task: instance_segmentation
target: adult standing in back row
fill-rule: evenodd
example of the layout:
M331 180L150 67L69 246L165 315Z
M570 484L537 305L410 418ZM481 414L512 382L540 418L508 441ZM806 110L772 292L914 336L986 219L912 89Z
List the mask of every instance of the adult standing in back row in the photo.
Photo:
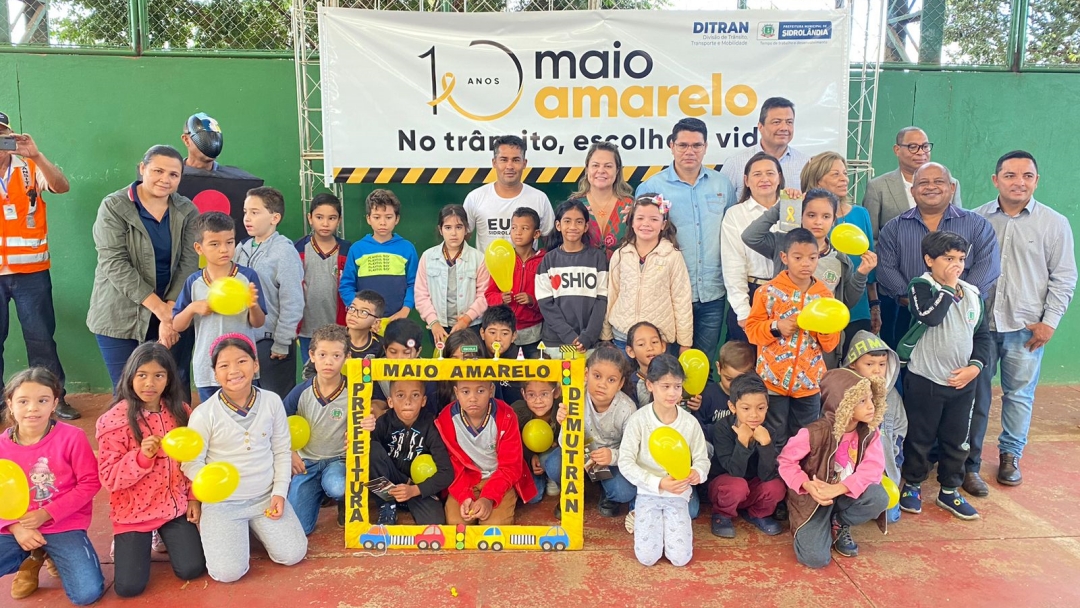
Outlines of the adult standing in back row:
M996 478L1001 485L1016 486L1022 482L1019 464L1027 439L1045 344L1051 339L1073 296L1077 280L1073 233L1067 218L1033 197L1039 178L1036 161L1030 153L1018 150L1003 155L997 162L993 183L999 193L998 198L974 210L993 226L1001 251L1001 275L989 296L987 308L993 347L987 374L979 376L977 390L985 391L988 411L991 380L999 363L1001 371L1002 403L1001 419L1002 431L998 439L1000 464ZM973 418L972 434L985 435L987 418L981 418L981 428L976 428Z
M795 108L791 101L782 97L773 97L765 100L761 106L758 127L759 145L734 153L726 159L720 171L732 184L742 184L743 171L748 160L759 152L763 152L779 160L789 186L789 194L795 189L803 168L810 160L809 156L789 145L794 136L795 122ZM732 199L728 204L735 204Z
M502 238L509 242L511 219L515 210L520 207L532 208L539 214L541 234L545 236L551 233L554 225L554 213L547 195L537 189L522 182L524 171L527 165L525 141L513 134L495 138L492 165L496 173L496 181L477 188L467 195L463 205L467 214L469 231L476 234L476 248L483 254L492 241Z
M671 203L668 219L677 230L680 246L689 274L692 290L693 330L693 347L702 350L713 363L716 359L721 329L724 322L726 292L722 276L720 240L721 225L725 208L736 202L733 184L722 174L704 167L703 160L707 150L707 126L697 118L684 118L677 122L669 139L673 160L670 165L640 185L635 193L637 197L647 194L660 194Z
M21 324L29 365L45 367L55 374L63 387L65 376L58 356L54 333L56 327L50 270L51 261L47 239L48 231L45 199L41 196L46 192L61 194L71 189L68 180L60 169L45 157L29 134L14 134L7 114L0 112L0 135L15 149L0 150L0 205L3 209L2 225L4 237L0 242L0 391L3 387L3 347L8 335L10 302L14 299L16 312ZM62 387L55 413L58 418L72 420L82 415L65 401L65 392Z

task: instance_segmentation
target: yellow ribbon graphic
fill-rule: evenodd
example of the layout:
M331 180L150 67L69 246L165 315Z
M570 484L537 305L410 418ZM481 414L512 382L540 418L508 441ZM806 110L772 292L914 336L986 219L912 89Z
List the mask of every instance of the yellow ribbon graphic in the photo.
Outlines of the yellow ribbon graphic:
M506 115L514 108L521 98L524 89L520 85L516 96L509 106L503 110L497 113L489 115L479 115L471 113L465 110L455 101L451 95L456 83L456 79L453 73L448 72L443 75L441 82L443 89L442 93L434 100L427 102L428 105L433 107L444 101L448 102L459 114L467 118L478 121L489 121L498 119Z
M788 206L786 210L787 214L785 221L790 222L795 222L794 211L794 206Z

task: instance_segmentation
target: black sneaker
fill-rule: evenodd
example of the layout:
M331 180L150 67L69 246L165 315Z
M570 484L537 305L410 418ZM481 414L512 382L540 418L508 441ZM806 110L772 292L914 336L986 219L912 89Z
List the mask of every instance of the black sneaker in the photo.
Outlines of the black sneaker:
M601 497L598 506L598 510L601 516L607 518L613 518L617 516L619 512L619 503L609 500L606 495Z
M713 514L711 520L711 533L715 536L723 538L733 539L736 535L734 525L732 519L719 514Z
M562 515L561 510L561 506L560 504L556 504L554 510L554 516L556 520L561 521L561 517Z
M920 514L922 510L921 487L905 483L902 488L901 495L899 501L899 506L902 511L915 514Z
M976 509L969 504L959 492L955 490L951 492L941 490L936 500L936 504L959 519L966 520L974 520L980 518Z
M381 505L379 509L379 514L377 522L378 525L397 525L397 510L398 504L388 502Z
M858 555L858 546L851 536L849 526L841 524L834 519L833 522L833 531L834 539L833 547L836 552L845 557L854 557Z
M69 404L62 398L54 411L56 417L63 420L73 420L81 418L81 413Z
M778 521L785 521L789 519L789 514L787 506L785 501L781 501L778 503L772 518Z
M345 519L346 513L345 504L344 500L340 501L337 501L337 523L339 527L343 528L345 525Z

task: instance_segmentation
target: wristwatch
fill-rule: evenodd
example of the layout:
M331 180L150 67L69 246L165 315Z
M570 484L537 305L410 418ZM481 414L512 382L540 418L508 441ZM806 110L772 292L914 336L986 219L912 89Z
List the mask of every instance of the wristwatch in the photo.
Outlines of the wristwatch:
M770 327L770 331L772 335L776 338L782 338L782 334L779 329L777 321L773 321Z

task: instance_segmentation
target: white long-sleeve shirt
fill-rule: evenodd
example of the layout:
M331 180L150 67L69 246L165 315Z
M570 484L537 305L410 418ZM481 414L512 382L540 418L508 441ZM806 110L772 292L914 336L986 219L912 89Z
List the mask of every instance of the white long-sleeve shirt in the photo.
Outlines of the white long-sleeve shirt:
M739 321L748 318L751 308L751 303L747 286L749 277L771 280L775 274L773 261L752 250L742 242L742 234L751 223L762 215L768 209L751 199L728 208L722 223L721 234L721 253L722 273L728 296L728 301ZM774 225L773 232L778 228Z
M649 439L653 431L662 426L670 426L683 436L690 448L692 469L697 471L703 484L711 468L704 435L698 422L691 414L681 408L677 408L677 417L671 425L664 425L655 414L651 403L635 412L630 418L624 431L617 464L622 475L638 488L638 494L666 497L680 496L689 502L693 489L689 488L681 494L677 495L660 489L659 485L661 480L669 474L652 458L649 448Z
M220 461L228 462L237 468L240 478L239 486L228 500L245 500L264 497L268 493L287 498L291 475L291 443L286 414L281 400L274 392L255 389L257 393L256 401L247 415L247 428L235 420L228 407L222 403L219 392L193 410L188 426L200 434L205 442L204 450L196 459L182 464L181 469L188 478L194 480L199 471L207 464Z

